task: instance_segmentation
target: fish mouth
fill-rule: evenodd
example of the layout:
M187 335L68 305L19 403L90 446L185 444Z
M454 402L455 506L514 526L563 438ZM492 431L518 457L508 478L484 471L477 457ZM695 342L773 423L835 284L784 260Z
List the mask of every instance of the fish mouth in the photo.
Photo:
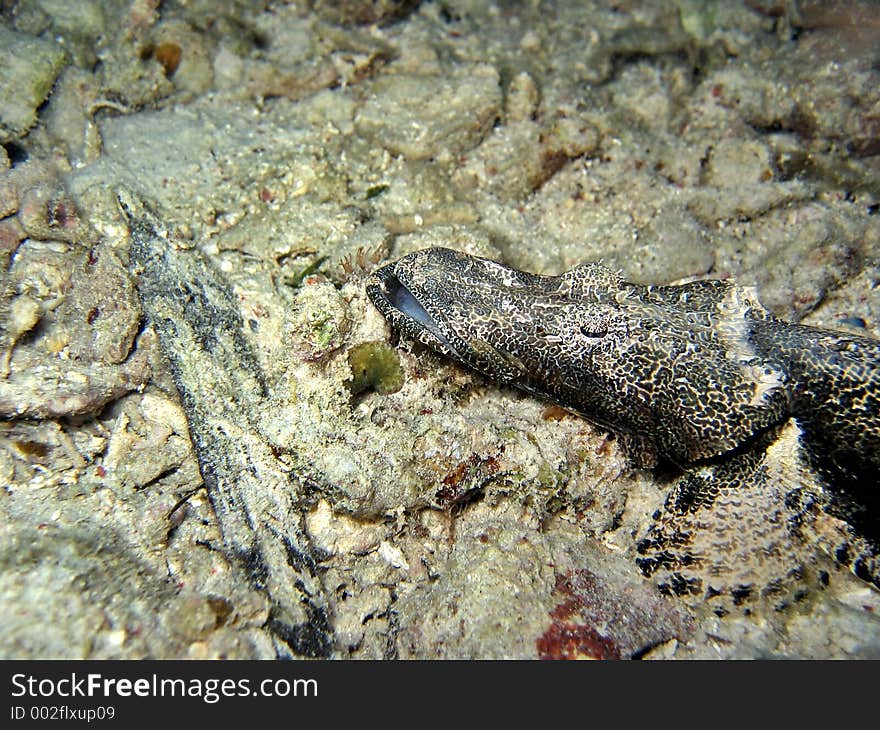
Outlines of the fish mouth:
M393 264L381 268L375 272L366 286L367 294L373 303L395 329L427 345L437 347L449 355L460 359L459 353L441 329L437 322L414 293L399 277Z

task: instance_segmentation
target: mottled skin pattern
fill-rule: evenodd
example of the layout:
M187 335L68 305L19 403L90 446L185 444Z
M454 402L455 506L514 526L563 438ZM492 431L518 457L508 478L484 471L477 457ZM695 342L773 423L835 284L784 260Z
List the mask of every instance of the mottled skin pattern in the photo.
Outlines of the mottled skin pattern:
M876 479L880 470L880 341L783 322L772 318L749 290L725 281L701 281L679 286L641 286L629 283L601 264L582 265L557 277L538 276L447 249L435 248L416 252L376 271L367 284L367 294L396 330L498 381L540 395L620 435L632 456L644 466L659 459L689 468L670 493L651 530L639 544L641 571L654 577L665 592L719 600L719 612L759 595L792 594L783 588L797 583L810 568L792 544L805 541L820 545L864 579L879 586Z

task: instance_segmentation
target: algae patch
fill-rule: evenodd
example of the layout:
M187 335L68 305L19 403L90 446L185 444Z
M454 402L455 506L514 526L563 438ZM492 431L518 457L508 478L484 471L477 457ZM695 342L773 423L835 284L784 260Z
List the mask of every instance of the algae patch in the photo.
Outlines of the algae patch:
M352 348L348 354L348 360L352 374L352 379L346 383L353 396L370 389L385 395L399 391L405 381L398 351L385 342L372 341L360 344Z
M290 341L297 356L308 362L317 362L323 360L342 345L351 325L347 304L336 289L331 283L315 277L306 281L306 285L299 292L286 327L285 337L289 336Z

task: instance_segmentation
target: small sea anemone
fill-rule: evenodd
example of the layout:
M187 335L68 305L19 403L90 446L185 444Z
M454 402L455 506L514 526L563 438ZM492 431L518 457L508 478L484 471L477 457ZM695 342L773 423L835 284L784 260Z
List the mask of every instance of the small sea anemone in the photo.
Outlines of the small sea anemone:
M353 377L347 384L352 394L357 395L369 389L373 389L380 394L386 395L399 391L405 381L398 351L383 341L370 341L355 346L348 352L348 360Z

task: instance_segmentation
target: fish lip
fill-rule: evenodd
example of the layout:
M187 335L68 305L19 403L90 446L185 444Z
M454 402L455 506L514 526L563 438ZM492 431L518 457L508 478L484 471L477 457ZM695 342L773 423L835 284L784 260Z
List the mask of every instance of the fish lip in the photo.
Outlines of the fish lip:
M425 344L439 349L444 353L461 361L458 351L441 330L435 318L413 290L399 275L396 264L389 264L375 271L366 284L367 295L393 328Z

